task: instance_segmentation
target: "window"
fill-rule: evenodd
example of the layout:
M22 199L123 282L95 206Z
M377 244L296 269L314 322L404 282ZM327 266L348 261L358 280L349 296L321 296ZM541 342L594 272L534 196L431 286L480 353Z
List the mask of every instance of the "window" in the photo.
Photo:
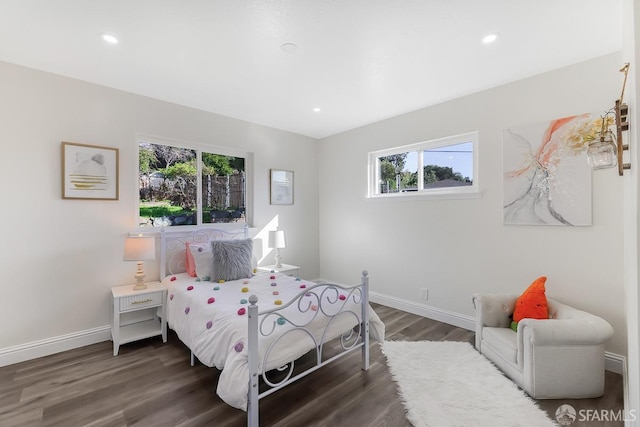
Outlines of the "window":
M147 138L138 138L139 160L139 185L138 224L143 227L197 225L209 223L247 222L247 211L246 166L248 155L224 148L212 147L185 146L181 147L173 143L154 140Z
M469 194L478 192L477 173L477 146L478 136L477 131L465 134L369 153L369 197L440 194Z

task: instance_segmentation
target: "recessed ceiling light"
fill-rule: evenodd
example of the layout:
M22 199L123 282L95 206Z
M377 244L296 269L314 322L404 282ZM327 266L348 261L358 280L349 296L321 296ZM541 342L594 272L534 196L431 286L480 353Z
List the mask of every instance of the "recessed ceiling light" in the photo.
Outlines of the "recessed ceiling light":
M321 108L320 107L317 107L313 108L313 111L316 112L316 113L321 111Z
M112 44L116 44L118 43L118 39L114 36L109 34L102 33L104 34L101 34L101 38L105 41Z
M500 36L499 33L492 33L487 35L482 39L483 43L488 44L495 42Z
M280 46L280 47L283 52L287 54L292 55L296 53L298 46L292 43L285 43Z

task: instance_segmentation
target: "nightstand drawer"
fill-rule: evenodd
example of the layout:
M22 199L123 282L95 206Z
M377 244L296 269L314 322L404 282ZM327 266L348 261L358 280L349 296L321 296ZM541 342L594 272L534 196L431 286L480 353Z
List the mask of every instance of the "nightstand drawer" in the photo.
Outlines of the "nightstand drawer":
M158 306L162 304L162 292L157 292L153 293L149 293L140 295L132 295L124 297L119 298L119 311L122 312L130 310L136 310L148 307Z

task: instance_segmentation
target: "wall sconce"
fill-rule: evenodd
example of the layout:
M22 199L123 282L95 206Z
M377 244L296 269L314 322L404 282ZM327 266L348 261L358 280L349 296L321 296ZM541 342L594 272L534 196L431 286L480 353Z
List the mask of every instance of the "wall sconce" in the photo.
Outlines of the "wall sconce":
M628 112L628 108L627 104L622 103L622 96L621 99L616 101L615 111L615 115L617 135L617 159L619 175L623 177L623 170L632 168L630 163L623 163L623 150L629 150L629 144L623 144L622 139L622 131L629 131L629 124L627 120ZM625 67L625 82L629 64L627 63ZM624 86L623 91L624 93Z
M629 145L622 142L622 132L629 130L629 125L627 121L628 111L628 105L623 103L623 99L629 68L629 63L627 63L619 70L625 74L620 99L616 100L614 108L608 111L602 119L602 125L599 138L588 145L587 156L589 164L593 169L600 169L618 166L619 175L622 176L625 169L631 169L631 163L623 163L623 151L629 150ZM614 134L610 129L610 125L615 125L616 133ZM613 124L610 121L609 114L614 114Z
M598 136L593 141L589 143L587 151L587 157L589 165L592 169L603 169L615 167L618 163L618 147L616 137L609 128L615 122L610 116L614 111L613 109L606 112L605 116L601 116L601 128Z

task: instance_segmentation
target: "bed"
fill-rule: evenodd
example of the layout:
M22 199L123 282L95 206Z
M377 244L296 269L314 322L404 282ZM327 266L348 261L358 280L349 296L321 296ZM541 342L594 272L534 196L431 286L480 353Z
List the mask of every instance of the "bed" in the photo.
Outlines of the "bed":
M351 286L313 282L275 272L258 272L252 250L253 242L248 236L248 227L243 228L225 229L206 228L188 232L169 230L161 231L160 272L162 283L168 288L167 319L168 325L191 351L191 364L196 357L204 365L221 370L216 392L229 406L248 411L248 426L258 426L258 400L354 351L361 351L363 370L369 368L369 333L378 341L384 341L384 325L368 303L368 274L364 270L358 284ZM295 363L300 357L312 353L313 364L302 369Z

